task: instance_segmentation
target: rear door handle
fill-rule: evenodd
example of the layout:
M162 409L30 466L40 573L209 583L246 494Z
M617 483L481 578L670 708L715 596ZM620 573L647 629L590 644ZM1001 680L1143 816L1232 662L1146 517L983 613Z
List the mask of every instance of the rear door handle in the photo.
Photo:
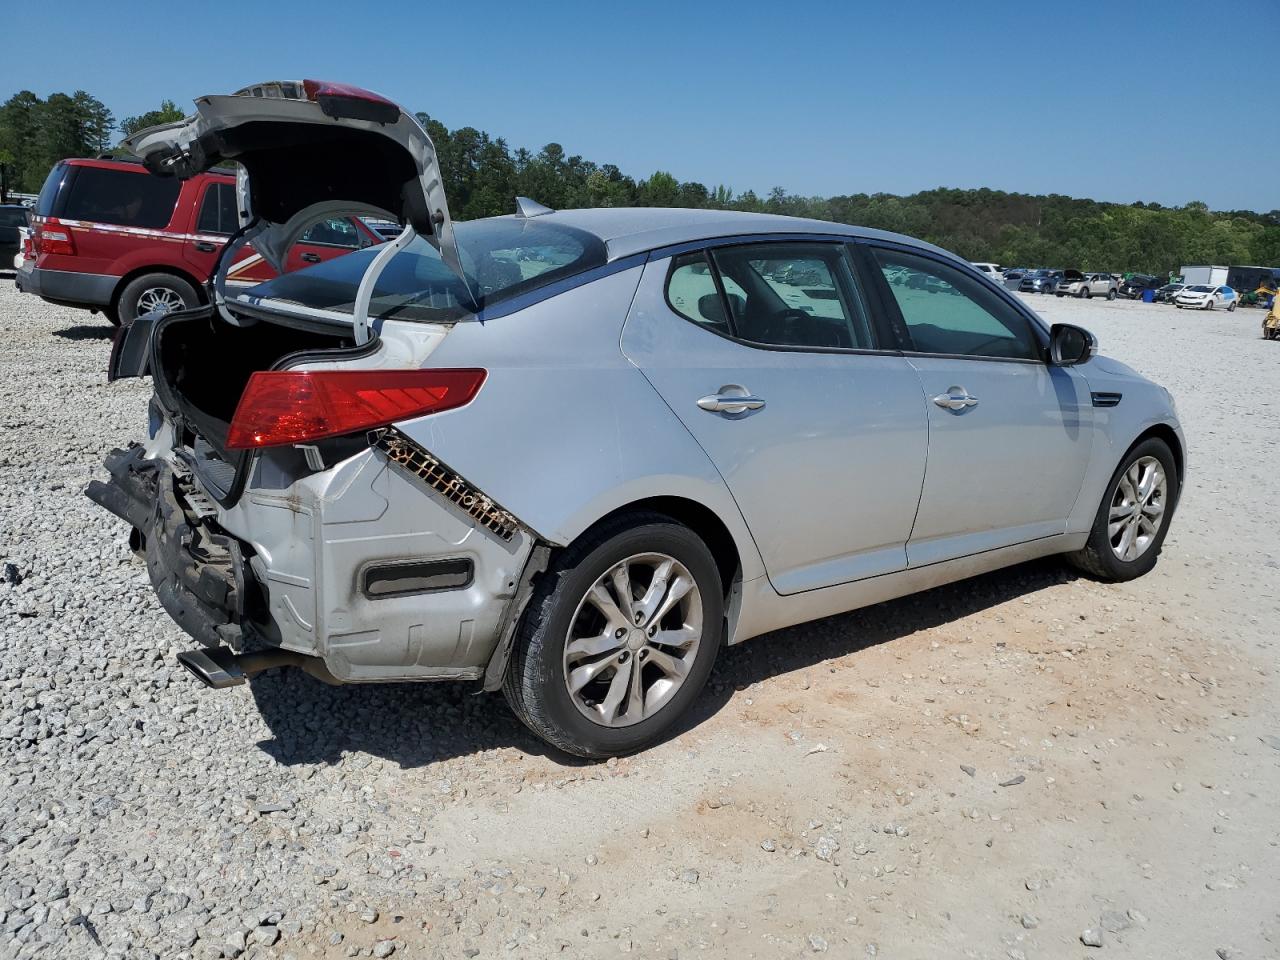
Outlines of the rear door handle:
M761 398L749 395L731 395L717 394L703 397L697 401L697 405L702 409L709 412L740 413L750 410L762 409L765 405L765 401Z
M217 249L214 243L206 241L196 241L195 246L196 250L202 252L213 252Z
M302 261L310 263L317 263L321 262L321 258L319 255L312 253L303 253L300 258Z
M962 387L951 387L948 392L934 397L933 402L938 406L952 410L957 411L976 406L979 402L977 398L972 396Z

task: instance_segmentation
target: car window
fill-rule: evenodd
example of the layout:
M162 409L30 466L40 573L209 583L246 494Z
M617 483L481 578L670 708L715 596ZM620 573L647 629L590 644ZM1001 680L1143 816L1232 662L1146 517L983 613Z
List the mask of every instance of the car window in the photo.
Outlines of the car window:
M667 296L670 306L678 313L697 324L726 335L731 333L728 318L708 261L704 252L699 251L674 258L667 284Z
M73 177L61 210L56 210L56 215L67 219L150 228L162 228L170 223L182 183L175 177L162 177L149 174L139 168L139 172L79 165L72 167Z
M232 235L239 227L234 185L222 183L212 183L205 190L197 226L197 233Z
M342 247L354 249L360 247L360 235L356 227L348 218L342 217L322 219L310 227L301 235L300 242Z
M1005 359L1040 359L1041 350L1028 321L994 292L959 270L932 259L894 250L872 248L902 315L915 350L919 352Z
M0 208L0 226L11 227L28 226L28 217L27 213L24 209L10 208Z
M711 251L711 258L724 289L729 309L729 322L735 336L758 344L819 348L875 348L866 311L857 290L842 247L836 244L814 243L768 243L721 248Z

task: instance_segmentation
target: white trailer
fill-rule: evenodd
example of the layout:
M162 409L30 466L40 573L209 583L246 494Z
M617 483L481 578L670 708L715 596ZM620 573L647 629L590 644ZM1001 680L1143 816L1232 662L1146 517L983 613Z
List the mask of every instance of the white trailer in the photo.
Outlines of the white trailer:
M1181 269L1183 282L1189 285L1195 284L1200 285L1217 286L1227 283L1229 268L1225 266L1194 265L1190 266L1184 265Z

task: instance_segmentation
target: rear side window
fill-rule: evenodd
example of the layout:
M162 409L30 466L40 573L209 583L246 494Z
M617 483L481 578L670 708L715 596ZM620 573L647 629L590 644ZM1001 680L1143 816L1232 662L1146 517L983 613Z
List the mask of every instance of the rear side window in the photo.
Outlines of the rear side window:
M730 335L731 331L725 309L709 264L703 252L677 257L673 263L667 286L667 295L670 306L678 313L697 324L725 335Z
M235 233L239 226L234 184L212 183L205 190L197 225L197 233L228 235Z
M354 224L347 218L339 217L320 220L307 229L300 238L300 242L355 249L360 246L360 236Z
M155 176L148 173L75 165L66 188L66 201L55 214L67 219L137 227L160 228L167 226L173 215L181 185L176 178Z
M916 352L1000 359L1040 360L1040 347L1027 319L986 286L964 272L932 259L895 250L872 248L903 318Z
M841 245L828 243L765 243L721 248L676 259L668 278L667 298L672 309L701 326L754 344L815 349L874 349L874 343L867 315Z

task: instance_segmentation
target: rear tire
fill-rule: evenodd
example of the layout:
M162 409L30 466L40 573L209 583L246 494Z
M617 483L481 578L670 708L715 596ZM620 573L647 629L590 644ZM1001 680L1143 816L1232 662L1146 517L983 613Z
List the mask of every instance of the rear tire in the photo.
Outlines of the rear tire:
M151 273L137 277L124 287L116 304L117 322L127 325L132 323L137 317L154 309L162 309L168 312L196 307L201 303L194 287L184 279L168 273Z
M1233 300L1227 307L1227 312L1234 312L1237 305L1236 301Z
M1108 291L1107 295L1107 299L1110 301L1117 299L1117 292L1113 289Z
M618 517L590 531L555 557L540 581L522 617L502 690L513 711L537 736L565 752L589 759L633 753L660 740L693 702L707 681L724 634L723 590L718 568L707 546L691 530L658 513ZM671 561L674 568L662 593L673 592L685 573L694 585L659 622L633 629L614 624L591 598L602 588L607 602L627 616L640 614L625 607L640 602L657 579L657 570L648 584L627 579L630 601L624 604L612 574L620 568L636 569ZM690 637L696 619L698 636L677 646L632 635ZM567 677L585 669L591 679L572 692ZM636 669L641 695L632 701L628 678ZM590 654L572 650L573 640L590 646ZM623 701L609 704L620 679ZM680 657L680 672L663 666Z
M1179 499L1180 482L1171 450L1164 441L1153 437L1140 442L1126 454L1109 482L1097 512L1089 538L1083 549L1066 555L1068 562L1095 578L1115 582L1132 580L1149 572L1155 565ZM1127 559L1122 556L1125 532L1115 528L1126 526L1126 517L1146 518L1149 523L1158 506L1159 525L1137 555ZM1129 496L1125 490L1135 488L1130 474L1137 464L1139 476L1152 461L1158 464L1163 486L1152 491L1147 498ZM1136 527L1135 539L1141 540L1141 527ZM1137 508L1125 516L1124 511L1131 505ZM1128 488L1122 490L1122 482L1128 482Z

